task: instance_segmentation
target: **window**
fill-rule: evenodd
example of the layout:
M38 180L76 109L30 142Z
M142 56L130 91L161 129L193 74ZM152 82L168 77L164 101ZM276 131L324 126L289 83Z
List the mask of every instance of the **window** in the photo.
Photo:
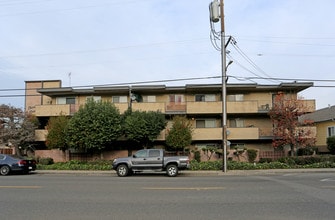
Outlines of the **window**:
M215 121L216 123L215 119L200 119L196 120L196 128L215 128L216 126L214 125L216 125Z
M244 95L242 94L236 94L232 95L228 95L227 98L228 101L243 101L244 99Z
M169 102L178 103L183 103L184 101L184 95L169 95Z
M75 97L57 97L56 102L56 104L75 104Z
M156 96L150 95L146 96L143 96L143 101L146 102L156 102Z
M150 150L149 153L149 157L159 157L160 155L160 150Z
M244 120L239 118L235 118L237 119L231 119L229 120L230 124L230 127L235 128L239 128L244 127Z
M195 97L195 101L198 102L214 101L215 101L215 95L213 94L205 94L207 95L203 94L196 94Z
M147 157L147 150L140 150L137 152L136 153L134 156L137 158L143 158Z
M113 96L112 98L112 102L115 103L126 103L127 101L127 96Z
M328 130L327 134L328 136L327 137L335 136L335 126L331 126L333 127L328 127L327 130Z
M94 103L95 102L101 101L101 96L87 96L86 99L86 103L89 99L93 99Z

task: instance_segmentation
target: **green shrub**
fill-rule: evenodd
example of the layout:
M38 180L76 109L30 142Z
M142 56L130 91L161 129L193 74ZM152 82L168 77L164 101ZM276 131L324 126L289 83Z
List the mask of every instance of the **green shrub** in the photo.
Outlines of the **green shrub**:
M54 162L53 158L48 158L50 157L46 158L40 158L38 159L38 163L42 165L49 165L54 164Z
M295 162L294 157L281 157L283 158L279 158L277 161L281 163L284 163L290 165L296 165L296 160Z
M198 162L202 161L201 160L201 155L200 151L195 151L194 154L194 159Z
M327 140L327 147L330 152L330 153L334 155L335 153L335 136L330 136L332 137L328 137Z
M259 163L270 163L274 160L271 158L260 158L259 161Z
M317 154L318 148L316 147L305 147L303 148L299 148L297 151L297 156L312 155L313 155L315 151Z
M255 160L257 156L257 153L258 151L254 149L247 149L248 161L251 163L253 163Z

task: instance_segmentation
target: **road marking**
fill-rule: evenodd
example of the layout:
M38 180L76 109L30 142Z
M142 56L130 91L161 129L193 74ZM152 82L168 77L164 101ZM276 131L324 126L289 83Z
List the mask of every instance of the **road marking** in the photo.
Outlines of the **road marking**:
M320 180L321 182L334 181L335 181L335 179L327 178L328 179L324 179Z
M9 189L7 188L18 189L38 189L43 187L40 186L0 186L0 188L6 188Z
M150 190L198 190L196 191L205 190L222 190L226 188L224 187L144 187L141 189Z
M335 186L322 186L322 188L332 188L330 189L335 188Z

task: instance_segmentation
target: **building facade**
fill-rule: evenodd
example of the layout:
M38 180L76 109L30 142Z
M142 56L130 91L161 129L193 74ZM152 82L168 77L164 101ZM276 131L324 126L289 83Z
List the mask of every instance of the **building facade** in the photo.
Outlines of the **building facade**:
M307 120L313 121L315 125L317 134L316 139L316 147L318 147L319 152L322 153L327 153L329 152L327 148L327 138L331 136L335 136L335 106L329 106L329 107L317 110L317 111L307 114L306 114L299 118L300 121Z
M62 87L59 80L53 81L26 81L26 87L31 95L26 95L26 109L35 114L42 126L36 131L36 141L43 143L46 139L47 130L45 128L50 117L62 115L72 116L89 97L98 100L112 102L122 113L130 107L134 110L147 111L159 111L165 114L169 127L174 115L183 115L191 120L193 126L192 147L201 148L212 146L222 149L222 84L199 84L180 86L150 85L122 86L102 86L90 88L78 87ZM283 93L289 98L297 98L299 92L311 87L313 83L282 83L278 85L240 84L227 84L227 128L228 150L239 148L253 148L262 152L273 151L272 142L272 124L268 114L272 106L275 95L279 92ZM315 112L315 100L303 100L308 108L308 112ZM164 145L166 130L163 130L156 140L156 144Z

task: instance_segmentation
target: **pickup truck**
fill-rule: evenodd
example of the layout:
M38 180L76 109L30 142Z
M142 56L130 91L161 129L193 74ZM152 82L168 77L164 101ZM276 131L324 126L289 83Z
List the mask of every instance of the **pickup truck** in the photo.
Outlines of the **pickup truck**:
M178 175L178 171L187 169L190 167L189 160L188 156L176 156L168 157L164 156L164 150L160 149L143 149L138 151L133 155L129 157L122 158L118 158L114 159L112 165L112 169L116 170L118 176L123 177L127 176L135 172L150 171L165 171L168 176L173 177Z

